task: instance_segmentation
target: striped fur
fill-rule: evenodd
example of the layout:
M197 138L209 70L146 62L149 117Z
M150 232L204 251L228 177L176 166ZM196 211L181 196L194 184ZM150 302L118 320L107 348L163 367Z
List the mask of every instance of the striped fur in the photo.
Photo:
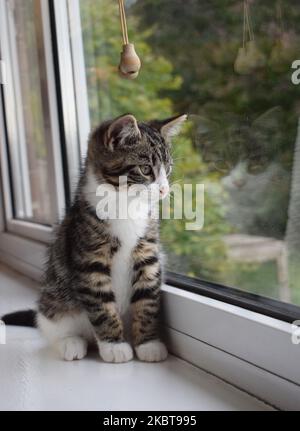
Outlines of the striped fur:
M167 352L163 344L159 341L158 326L162 272L160 252L158 222L147 217L143 220L112 220L108 218L99 219L96 214L96 186L104 183L112 185L118 191L118 179L120 175L127 176L129 184L143 184L149 186L159 180L162 169L169 174L171 163L170 148L167 135L163 135L164 127L169 124L178 125L175 118L159 123L138 123L132 115L125 115L113 121L104 123L97 128L90 137L87 159L81 175L74 203L57 229L55 240L49 249L49 254L44 285L39 302L37 319L40 329L66 360L81 359L87 352L87 341L96 340L102 360L113 362L124 362L132 358L133 352L124 330L124 320L132 319L132 341L138 357L142 360L151 361L158 361L166 358ZM177 122L183 122L180 116Z

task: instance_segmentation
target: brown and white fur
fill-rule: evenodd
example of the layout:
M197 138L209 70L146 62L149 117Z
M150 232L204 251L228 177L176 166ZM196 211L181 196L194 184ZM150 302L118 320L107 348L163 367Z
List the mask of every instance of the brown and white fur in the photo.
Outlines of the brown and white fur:
M131 115L125 115L114 120L103 123L91 134L86 162L82 172L73 204L58 227L55 240L50 247L44 286L38 304L37 323L42 333L63 359L70 361L83 358L87 353L88 344L96 341L101 358L107 362L125 362L131 360L135 353L140 360L151 362L166 360L168 350L160 340L158 331L160 302L160 289L162 281L162 263L159 239L159 225L157 220L151 218L148 203L141 200L138 213L125 219L115 219L97 207L99 200L95 193L99 185L107 184L114 187L117 194L125 193L118 181L120 176L127 176L128 187L142 184L150 188L157 183L162 198L169 192L168 177L171 171L170 138L175 134L186 119L185 115L169 119L162 122L140 123Z

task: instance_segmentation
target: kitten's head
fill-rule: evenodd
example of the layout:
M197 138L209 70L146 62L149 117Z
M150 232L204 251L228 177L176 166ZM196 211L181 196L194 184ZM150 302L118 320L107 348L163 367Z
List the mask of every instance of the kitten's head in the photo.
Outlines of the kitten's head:
M226 191L231 195L235 192L242 194L249 198L250 203L253 199L253 194L269 193L272 188L277 187L287 178L288 174L278 162L271 162L264 166L259 165L257 166L253 165L248 161L240 161L221 181Z
M114 120L103 123L92 133L89 144L88 155L88 165L91 166L96 177L99 182L105 182L111 184L116 187L119 187L119 177L127 177L127 185L140 184L148 186L154 183L159 185L160 193L162 198L169 193L168 177L172 169L172 159L170 149L170 141L172 136L176 135L187 118L186 114L161 121L154 121L146 123L138 122L133 115L127 114Z
M195 118L196 129L195 144L208 168L213 171L218 173L223 177L232 175L236 180L237 187L242 186L247 178L251 178L264 173L272 163L276 162L280 163L286 159L286 153L291 151L286 146L286 141L283 111L280 107L274 107L257 117L251 116L252 117L238 115L231 113L224 113L220 118L212 119L207 119L199 116Z

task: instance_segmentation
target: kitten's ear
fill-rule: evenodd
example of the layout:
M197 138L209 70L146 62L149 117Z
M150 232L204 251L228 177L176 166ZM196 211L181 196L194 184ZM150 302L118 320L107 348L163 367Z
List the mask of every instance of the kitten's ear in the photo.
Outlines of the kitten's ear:
M118 118L112 122L108 128L106 135L106 146L112 151L115 149L116 145L121 146L127 138L140 138L141 135L136 118L132 114L127 114Z
M153 122L153 125L159 130L161 134L167 141L171 139L174 136L178 135L180 132L183 125L186 121L188 117L187 117L186 113L182 115L176 116L165 120L163 121Z

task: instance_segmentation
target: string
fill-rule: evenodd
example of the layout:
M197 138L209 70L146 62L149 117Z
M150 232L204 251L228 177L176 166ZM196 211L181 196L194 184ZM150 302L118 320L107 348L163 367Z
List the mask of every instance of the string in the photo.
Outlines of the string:
M127 45L129 42L128 34L127 23L125 10L124 1L122 0L122 2L123 8L122 6L124 21L125 32L126 40Z
M254 39L253 24L252 19L250 11L250 6L248 0L246 0L247 9L247 13L248 27L250 40L254 41Z
M123 45L125 45L129 44L128 31L127 26L126 15L125 11L124 0L119 0L119 4L120 18L121 26L123 41Z
M277 13L277 18L279 22L280 27L280 31L281 35L282 36L284 32L284 28L283 17L281 1L279 0L278 0L276 5Z
M246 33L248 29L248 33L249 39L250 41L254 41L254 36L252 20L251 15L249 9L249 5L248 0L244 0L244 19L243 38L243 47L245 46L246 38Z
M121 28L123 40L123 45L127 44L126 43L125 36L125 30L124 26L123 17L122 9L121 0L119 0L119 6L120 18Z
M246 38L246 1L244 0L244 11L243 28L243 48L245 48Z

